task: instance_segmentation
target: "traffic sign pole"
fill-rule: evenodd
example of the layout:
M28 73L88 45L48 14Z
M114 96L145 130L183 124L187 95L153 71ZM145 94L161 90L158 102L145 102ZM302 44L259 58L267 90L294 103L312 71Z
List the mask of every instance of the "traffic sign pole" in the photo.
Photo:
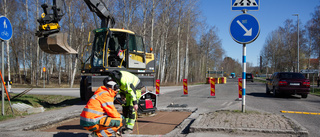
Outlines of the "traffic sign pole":
M243 44L243 66L242 81L242 111L244 114L245 110L245 100L246 100L245 96L246 92L245 93L246 83L246 44Z
M4 108L4 88L2 84L2 115L4 116L5 115ZM4 45L4 41L2 40L1 39L2 47L2 65L3 63L4 59L3 55L4 56L3 52L4 50L3 49ZM2 72L4 72L4 68L3 70L4 67L2 67ZM3 64L2 66L4 66Z
M246 13L248 10L253 10L251 7L259 9L259 5L260 1L259 0L257 1L253 0L253 5L247 6L239 6L239 4L242 5L244 1L236 0L232 0L232 10L242 10L243 14L241 14L237 16L231 21L230 28L230 34L234 41L235 41L240 44L243 44L243 63L242 68L243 66L242 79L242 110L243 114L245 112L246 96L246 44L248 44L256 40L256 39L259 35L260 31L260 26L258 21L255 17L251 15Z

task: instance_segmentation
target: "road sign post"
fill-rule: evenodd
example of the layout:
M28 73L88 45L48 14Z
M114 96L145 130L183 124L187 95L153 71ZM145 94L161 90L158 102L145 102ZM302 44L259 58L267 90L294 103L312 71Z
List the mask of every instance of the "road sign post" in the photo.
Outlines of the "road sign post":
M9 20L9 19L4 16L0 16L0 38L2 45L2 53L5 53L4 52L4 41L10 40L12 36L12 26ZM4 110L4 85L2 85L2 95L1 93L2 97L2 115L5 115ZM2 73L3 75L4 73L4 54L3 54L2 54L1 58L2 62L2 71L1 69Z
M248 9L246 8L242 8L243 14L241 14L237 16L231 21L230 28L230 34L234 41L235 41L240 44L243 44L243 55L242 60L243 64L242 81L242 110L243 114L245 112L246 88L246 44L248 44L254 41L259 36L260 30L260 26L258 21L255 17L251 15L246 13ZM242 3L243 1L236 0L231 2L235 5L235 2Z
M2 94L2 115L5 115L4 108L4 85L0 86L2 87L2 91L1 96ZM3 74L4 72L4 54L2 54L2 70L1 70ZM2 53L4 53L4 41L0 40L2 41Z
M245 105L246 95L245 97L246 93L246 89L245 91L246 87L246 44L243 44L243 66L242 81L242 85L243 83L242 88L242 111L244 114L245 110Z

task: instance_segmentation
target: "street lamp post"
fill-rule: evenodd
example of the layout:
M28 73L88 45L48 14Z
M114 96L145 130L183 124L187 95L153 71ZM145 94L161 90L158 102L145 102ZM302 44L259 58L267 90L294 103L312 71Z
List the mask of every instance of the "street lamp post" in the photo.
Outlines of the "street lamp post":
M293 16L297 16L297 33L298 37L297 44L298 45L297 49L297 53L298 57L297 58L298 62L297 65L297 70L299 73L299 14L293 14Z

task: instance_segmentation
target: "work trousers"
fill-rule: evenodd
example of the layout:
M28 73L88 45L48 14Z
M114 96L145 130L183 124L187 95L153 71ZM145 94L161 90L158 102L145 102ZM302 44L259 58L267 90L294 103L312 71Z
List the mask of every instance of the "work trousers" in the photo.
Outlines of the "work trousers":
M99 125L93 125L95 126L83 127L87 130L95 132L98 137L115 137L116 135L117 130L121 127L107 127Z
M133 102L132 104L133 100L129 98L131 98L131 95L130 94L126 94L126 103L123 107L122 113L123 111L123 116L125 117L126 123L127 128L132 129L133 129L134 125L135 125L136 117L136 113L133 107ZM139 90L136 90L137 98L137 104L139 104L139 100L141 96L141 89L137 89Z

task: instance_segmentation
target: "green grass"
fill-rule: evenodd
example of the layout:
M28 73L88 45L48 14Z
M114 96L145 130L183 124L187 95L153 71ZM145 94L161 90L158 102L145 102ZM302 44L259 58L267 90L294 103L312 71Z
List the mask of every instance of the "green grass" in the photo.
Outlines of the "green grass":
M266 80L254 79L255 83L256 82L266 83Z
M43 88L43 83L41 82L40 81L38 86L34 85L36 84L31 85L29 84L25 84L15 83L11 85L11 88ZM57 84L52 82L53 83L48 84L45 84L45 88L70 88L70 85L68 84L63 84L59 85ZM80 84L79 83L75 83L72 88L79 88L80 86Z
M310 88L310 94L311 94L315 95L320 96L320 89L316 88L315 88L313 93L313 89L311 88Z
M34 107L44 107L47 112L49 110L62 108L64 107L73 105L79 102L80 102L80 98L68 96L54 95L32 95L27 94L20 97L11 100L11 105L18 103L24 103L30 105ZM29 115L25 112L20 112L13 109L14 113L14 116L13 114L6 96L5 97L5 115L0 115L0 121L9 119L14 118L18 116L22 116ZM11 98L18 94L10 94ZM0 99L0 103L2 104L2 102Z

